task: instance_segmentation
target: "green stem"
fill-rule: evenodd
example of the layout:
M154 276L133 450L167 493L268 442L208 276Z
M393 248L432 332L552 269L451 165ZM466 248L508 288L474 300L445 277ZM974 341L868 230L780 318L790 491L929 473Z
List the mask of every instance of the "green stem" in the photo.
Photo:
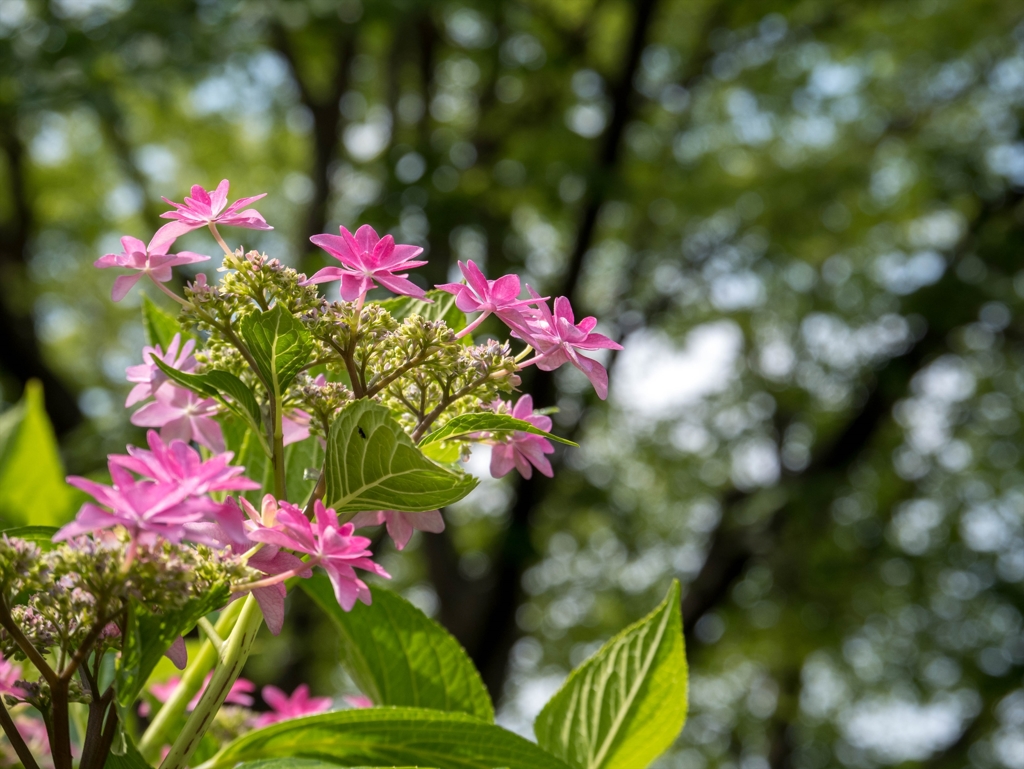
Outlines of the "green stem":
M215 670L209 684L175 740L159 769L184 769L226 698L232 685L241 673L263 621L263 616L254 597L250 595L246 598L237 622L229 637L225 641L221 651L220 663Z
M217 651L209 640L203 643L186 670L178 686L154 717L141 739L138 746L144 757L153 762L159 757L161 747L169 741L172 736L172 729L185 712L188 704L200 689L206 676L213 668L217 660ZM239 600L228 605L218 619L214 630L223 638L231 632L242 609L243 601Z
M275 497L279 500L286 500L286 474L283 437L283 406L282 397L279 393L272 402L273 440L274 487Z

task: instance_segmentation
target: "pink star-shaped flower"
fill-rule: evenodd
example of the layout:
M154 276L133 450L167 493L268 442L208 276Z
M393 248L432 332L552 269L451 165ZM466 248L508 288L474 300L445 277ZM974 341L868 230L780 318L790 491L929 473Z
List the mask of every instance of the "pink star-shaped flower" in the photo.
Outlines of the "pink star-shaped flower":
M356 576L354 569L359 568L386 578L391 577L383 568L371 560L370 539L354 535L354 527L351 522L340 525L335 511L317 500L315 504L316 529L297 506L280 500L273 528L260 528L250 533L250 539L275 545L312 556L307 565L311 568L316 565L322 566L329 576L339 605L346 611L350 611L357 600L369 605L372 598L368 586Z
M458 334L460 337L472 332L491 314L495 314L504 322L514 328L524 322L518 309L546 300L548 297L518 300L521 286L519 275L509 274L492 281L487 279L471 259L464 264L461 260L457 263L467 283L451 283L436 285L437 289L453 294L456 298L456 306L465 313L482 312L477 318Z
M255 209L242 209L249 204L266 196L266 193L240 199L228 205L227 200L230 183L225 178L212 193L197 184L191 187L191 197L185 197L183 205L163 197L164 202L174 206L175 210L161 214L161 218L176 220L161 227L154 237L170 243L185 233L213 224L219 224L259 230L269 230L273 229Z
M341 280L340 292L344 301L353 301L363 296L378 284L398 294L425 299L425 291L407 279L408 274L394 274L400 270L405 270L425 265L427 261L410 261L423 252L422 247L396 244L390 234L381 239L372 227L363 224L353 236L344 226L340 227L340 236L325 234L313 236L309 240L342 263L343 267L325 267L306 280L305 285Z
M411 513L389 511L360 512L350 521L356 529L368 526L386 524L387 531L399 551L403 550L410 539L414 530L435 533L443 532L445 527L443 518L439 510Z
M148 427L159 427L161 437L166 440L195 441L215 452L223 452L225 448L223 436L220 426L212 417L218 413L218 403L212 399L204 399L190 391L166 382L155 392L155 401L140 408L129 418L133 425Z
M199 522L204 518L207 502L190 498L188 490L175 483L161 483L137 479L127 470L110 461L108 465L113 483L110 487L82 477L73 476L66 478L69 484L86 492L100 504L88 502L83 505L75 520L61 528L54 537L54 541L61 541L83 534L111 528L120 525L127 529L132 542L152 543L159 537L178 543L186 534L185 524Z
M257 718L255 725L258 728L282 721L323 712L329 710L332 704L331 698L323 697L310 697L308 685L303 684L298 686L290 697L281 690L273 686L265 686L262 691L263 700L272 708L272 712L264 713Z
M158 230L148 246L136 238L127 236L121 238L121 243L124 250L121 254L106 254L94 262L94 266L100 268L118 267L137 271L135 274L120 276L115 280L112 290L112 299L116 302L120 301L143 275L147 275L156 283L164 283L171 280L173 267L207 260L211 257L185 251L173 255L166 253L174 239L167 241Z
M542 436L518 431L505 441L496 443L492 448L490 470L493 477L503 477L515 467L524 478L531 479L533 466L549 478L553 476L551 464L545 455L553 453L554 449L550 441ZM522 396L512 409L511 416L529 423L538 428L550 432L553 421L548 416L534 413L532 396L527 394Z
M579 354L580 350L610 349L621 350L622 346L602 334L592 333L598 321L590 315L576 324L569 300L565 297L558 297L554 302L554 315L546 303L539 304L536 309L523 314L526 322L514 328L514 333L537 350L539 354L525 364L534 363L542 370L551 371L568 362L584 373L589 379L602 400L607 398L608 378L606 369L597 361ZM531 294L537 299L541 298L531 290Z
M126 368L126 381L136 383L126 399L125 407L128 407L154 396L157 389L168 380L167 375L153 362L155 358L175 369L186 373L192 371L196 365L196 361L192 353L195 347L195 340L188 339L182 346L180 333L175 333L165 354L160 345L143 347L143 363Z

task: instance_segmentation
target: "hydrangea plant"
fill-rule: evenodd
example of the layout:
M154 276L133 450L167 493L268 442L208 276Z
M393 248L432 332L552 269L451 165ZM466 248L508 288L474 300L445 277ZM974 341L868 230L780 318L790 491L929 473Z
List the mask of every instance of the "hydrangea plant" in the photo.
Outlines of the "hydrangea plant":
M66 481L92 498L59 530L37 525L0 535L0 723L6 736L5 760L33 769L102 769L268 767L393 766L610 769L645 766L672 743L686 718L686 679L677 584L654 613L617 636L573 673L536 719L536 744L495 725L492 703L468 657L451 636L396 593L366 583L363 575L389 576L375 560L365 529L384 526L400 551L415 531L438 532L445 526L440 510L466 496L478 482L460 466L475 444L492 444L492 474L551 472L552 440L552 421L517 391L523 368L574 365L607 397L607 373L586 351L618 348L589 317L577 322L568 299L541 297L512 274L490 281L473 261L459 265L465 280L426 291L409 278L423 251L365 226L311 238L337 262L308 277L259 252L229 248L217 225L270 230L248 197L229 204L226 179L212 193L196 185L149 242L123 237L123 253L102 256L95 266L129 270L114 281L112 296L118 302L144 277L181 306L177 318L143 300L143 319L149 339L140 364L129 367L131 422L149 429L146 446L108 457L110 484L75 476ZM342 663L362 692L340 710L302 685L289 694L269 685L260 693L271 711L255 713L255 686L240 676L259 630L281 631L288 588L305 590L340 627ZM200 272L180 296L168 287L174 267L209 260L206 255L172 250L177 237L205 226L225 253L216 284ZM505 323L510 339L474 341L472 334L490 314ZM183 672L161 681L152 675L164 655ZM183 638L195 630L203 641L189 653ZM367 297L377 287L397 295L375 302Z

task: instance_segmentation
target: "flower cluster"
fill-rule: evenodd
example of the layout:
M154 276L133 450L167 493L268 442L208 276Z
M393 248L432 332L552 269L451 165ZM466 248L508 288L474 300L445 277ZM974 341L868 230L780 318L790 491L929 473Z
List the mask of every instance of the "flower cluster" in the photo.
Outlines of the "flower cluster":
M110 482L71 476L68 482L92 498L48 543L0 538L0 693L17 709L35 708L44 718L3 725L16 755L23 761L41 726L56 769L70 769L73 747L98 767L120 717L114 699L134 676L147 676L162 651L181 669L189 663L183 635L196 628L219 653L210 675L210 651L180 678L131 691L149 724L138 745L150 759L163 752L163 769L186 767L205 730L225 740L245 730L330 708L331 700L310 697L304 685L289 695L271 686L261 692L270 712L253 712L255 686L238 677L260 625L278 634L285 619L286 583L324 570L343 611L372 601L371 589L358 572L390 578L371 553L372 540L356 530L383 525L400 551L417 531L440 533L445 523L437 507L460 498L417 502L417 488L389 487L379 496L359 494L393 476L380 462L405 461L459 495L472 488L459 464L474 443L492 443L491 474L552 475L549 416L535 411L530 395L511 400L528 365L549 371L568 363L585 373L602 399L608 393L605 367L583 352L620 348L587 317L577 323L568 299L543 297L512 274L489 280L474 262L458 263L466 282L441 284L430 291L412 279L424 248L400 243L366 225L310 238L336 262L309 277L255 250L228 248L217 226L272 229L251 205L263 194L228 202L228 180L211 192L199 186L162 216L169 220L147 243L125 236L122 253L102 256L95 266L129 270L114 281L113 298L120 301L144 276L182 308L155 326L172 330L142 349L142 362L127 369L132 424L149 428L146 447L107 457ZM173 269L210 259L188 251L170 252L178 236L206 227L225 253L217 283L198 273L180 296L168 287ZM354 490L339 491L339 442L349 438L370 456L370 435L343 417L373 408L388 446L374 444L371 461L351 459L362 475ZM140 642L156 648L141 672L100 675L107 654L138 664ZM68 706L73 701L88 704L90 726L81 745L72 745ZM510 339L473 339L471 335L492 315L506 325ZM368 302L368 293L380 287L399 296ZM339 286L333 300L319 291L333 282ZM37 675L23 677L19 662L34 665ZM485 429L458 432L458 424L485 424ZM436 438L433 454L420 448Z

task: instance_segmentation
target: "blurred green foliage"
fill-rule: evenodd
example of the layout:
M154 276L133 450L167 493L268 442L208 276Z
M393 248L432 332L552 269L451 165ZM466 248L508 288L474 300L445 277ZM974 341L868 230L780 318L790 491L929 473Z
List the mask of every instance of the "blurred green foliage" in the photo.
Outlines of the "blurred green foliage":
M429 249L424 282L446 280L456 259L475 259L492 277L514 270L544 294L565 294L627 346L612 362L611 400L598 404L574 369L525 383L543 406L558 406L555 431L580 441L581 450L559 448L556 481L490 481L446 513L450 530L383 559L405 594L438 616L466 647L499 700L499 721L524 730L570 667L657 603L674 576L683 582L683 621L691 667L691 720L664 767L802 767L899 765L1021 767L1024 726L1024 502L1020 413L1024 405L1024 207L1024 8L1007 0L697 0L451 0L236 0L5 0L0 5L0 359L4 400L14 403L28 378L41 379L70 471L102 471L102 456L142 437L126 425L124 367L138 361L144 338L136 293L117 306L108 301L111 276L89 266L125 233L144 238L158 226L162 194L179 201L189 185L230 178L236 195L271 193L259 206L276 230L230 234L308 271L325 263L307 236L365 222ZM250 666L253 677L335 688L333 632L301 594L294 595L289 625ZM199 232L181 247L215 253Z

